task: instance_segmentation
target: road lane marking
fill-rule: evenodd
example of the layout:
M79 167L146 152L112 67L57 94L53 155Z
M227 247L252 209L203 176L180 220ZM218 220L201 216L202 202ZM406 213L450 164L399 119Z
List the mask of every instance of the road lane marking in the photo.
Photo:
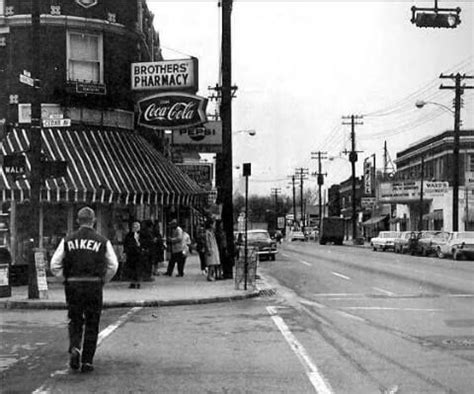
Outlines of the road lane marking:
M448 297L459 298L465 298L474 297L474 294L449 294Z
M282 318L277 313L276 308L269 306L266 308L273 321L280 331L287 342L302 364L306 371L308 377L316 392L322 394L332 394L333 390L330 385L319 371L317 367L301 344L294 336Z
M333 275L337 276L346 280L351 280L351 278L342 274L336 272L332 272Z
M314 293L313 295L317 297L351 297L353 296L363 297L367 296L363 293Z
M126 322L129 317L143 308L144 307L134 307L126 313L119 318L116 322L110 325L103 330L99 333L98 338L97 347L100 346L101 342L106 338L114 331ZM49 386L48 381L41 386L37 389L32 392L34 394L49 394L52 392ZM66 369L58 370L50 374L50 380L56 376L68 374L70 370L68 366Z
M433 309L413 308L405 308L385 307L366 307L360 306L362 307L343 307L340 309L357 310L386 310L407 311L421 311L430 312L439 311L443 311L443 309Z
M349 318L363 322L367 322L366 321L365 319L358 316L353 315L349 313L341 311L337 311L337 313L345 317Z
M326 306L317 302L308 300L302 300L299 302L306 305L315 306L322 309L322 308L326 308Z
M310 266L311 266L311 264L303 260L299 260L299 262L305 265Z
M394 293L377 287L373 287L374 290L378 291L390 296L394 296L396 294Z

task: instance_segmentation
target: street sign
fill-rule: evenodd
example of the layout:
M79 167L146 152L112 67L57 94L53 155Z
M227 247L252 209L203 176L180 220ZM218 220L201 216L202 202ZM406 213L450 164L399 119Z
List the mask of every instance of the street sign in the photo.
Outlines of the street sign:
M57 119L51 118L53 119L43 119L43 127L49 127L47 128L54 127L70 127L71 125L71 119Z
M19 81L24 84L28 85L32 87L34 86L34 79L26 75L22 74L20 74L19 77Z

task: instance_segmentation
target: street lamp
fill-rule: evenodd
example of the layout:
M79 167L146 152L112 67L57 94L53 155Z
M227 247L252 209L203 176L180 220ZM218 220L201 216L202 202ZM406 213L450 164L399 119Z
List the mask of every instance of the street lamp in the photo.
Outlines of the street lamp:
M457 99L454 111L445 105L435 102L419 100L415 104L417 108L423 108L426 104L430 104L438 106L450 112L454 117L454 135L453 158L453 172L452 176L453 180L452 217L452 227L453 231L458 231L458 222L459 200L459 140L460 118L460 104Z

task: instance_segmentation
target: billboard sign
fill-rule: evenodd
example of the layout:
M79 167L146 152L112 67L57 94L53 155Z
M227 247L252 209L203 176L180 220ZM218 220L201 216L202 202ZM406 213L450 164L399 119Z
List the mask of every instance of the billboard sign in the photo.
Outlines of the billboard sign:
M405 181L383 182L380 186L380 200L383 202L407 202L419 200L421 194L421 180L407 180ZM424 198L431 198L444 195L448 192L449 186L448 182L436 182L424 181L423 186L423 194Z
M373 178L372 163L367 160L365 160L363 165L364 177L364 194L367 196L371 196L374 194L373 189Z
M143 99L138 102L138 124L145 127L156 129L177 129L188 128L200 125L207 121L206 113L207 99L202 97L185 93L160 93Z
M132 63L131 68L131 90L175 91L180 90L190 90L194 92L198 91L198 58L190 58L192 59L169 60L153 62L146 62Z

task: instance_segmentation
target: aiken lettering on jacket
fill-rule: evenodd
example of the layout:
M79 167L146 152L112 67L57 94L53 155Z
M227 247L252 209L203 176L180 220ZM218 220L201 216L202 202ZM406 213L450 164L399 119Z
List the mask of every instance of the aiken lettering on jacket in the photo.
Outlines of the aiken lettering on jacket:
M67 242L68 249L71 251L72 250L90 250L95 252L99 252L102 243L94 240L88 239L74 239L76 240L71 240Z

